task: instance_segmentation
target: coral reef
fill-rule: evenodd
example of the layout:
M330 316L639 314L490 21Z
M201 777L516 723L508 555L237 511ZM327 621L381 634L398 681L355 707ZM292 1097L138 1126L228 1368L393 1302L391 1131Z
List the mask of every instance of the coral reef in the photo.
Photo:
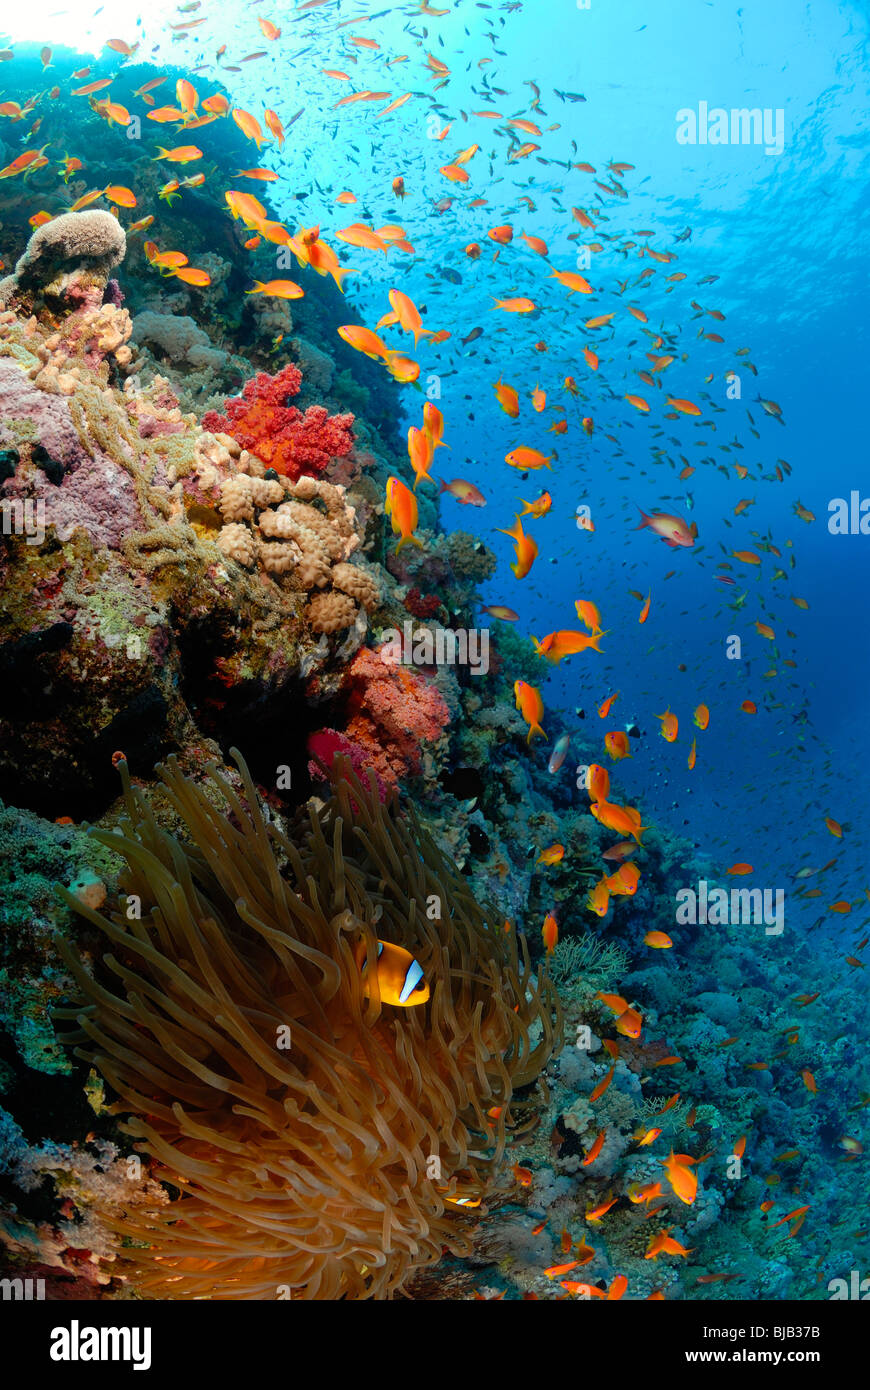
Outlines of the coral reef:
M165 750L203 747L219 729L230 696L235 718L247 704L260 706L319 669L348 660L365 636L366 612L378 602L378 580L352 557L361 538L343 488L322 477L265 478L266 465L228 435L214 436L181 411L167 380L157 377L144 390L132 376L119 386L129 360L130 315L89 288L81 298L76 266L66 260L54 305L29 318L11 308L0 314L0 437L8 462L0 492L13 524L4 528L0 570L5 593L0 648L10 674L0 698L0 791L39 811L60 804L65 812L94 815L111 796L110 755L120 747L143 774ZM352 444L342 422L317 434L322 442L338 429L335 447L346 453ZM85 249L82 275L97 276L97 257ZM283 380L299 383L299 371L289 363Z
M124 768L127 815L120 834L95 836L126 859L117 909L108 918L64 895L113 945L98 979L64 943L63 954L89 1004L68 1012L80 1026L68 1039L120 1097L111 1108L150 1165L145 1181L169 1183L179 1196L150 1204L139 1195L103 1218L119 1238L114 1269L148 1296L182 1298L333 1297L384 1297L400 1289L414 1270L439 1260L442 1248L469 1249L460 1219L439 1194L485 1193L497 1183L505 1139L504 1117L490 1121L489 1106L509 1107L514 1089L531 1084L556 1048L560 1030L557 996L544 975L535 985L526 956L486 915L413 817L386 806L345 767L338 767L329 801L301 811L288 835L266 820L242 762L243 800L211 769L226 806L219 810L170 763L161 778L190 838L183 844L159 828L144 796L132 790ZM355 950L376 951L376 932L412 951L430 984L431 1004L401 1011L382 1003L376 986L364 986Z

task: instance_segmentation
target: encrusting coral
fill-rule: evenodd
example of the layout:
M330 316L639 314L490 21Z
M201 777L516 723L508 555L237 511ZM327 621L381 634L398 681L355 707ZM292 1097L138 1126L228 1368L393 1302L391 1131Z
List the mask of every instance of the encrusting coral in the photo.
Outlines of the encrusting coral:
M145 796L132 788L122 762L128 818L118 834L93 833L126 861L118 907L108 919L64 891L63 898L113 944L97 979L65 942L60 949L88 1004L63 1012L80 1026L67 1037L120 1097L111 1108L152 1166L148 1179L168 1183L177 1195L160 1203L131 1202L105 1218L120 1238L115 1266L146 1298L383 1298L400 1289L413 1271L469 1247L459 1212L445 1208L444 1194L485 1196L498 1186L511 1094L534 1080L560 1044L559 999L545 972L535 982L523 940L489 921L464 880L421 828L413 809L382 804L373 782L365 788L346 764L335 766L332 796L300 809L289 835L267 821L241 757L234 755L242 773L242 797L212 766L209 786L194 785L172 763L160 770L165 792L191 839L183 844L159 827ZM432 994L427 1003L406 1009L382 1003L376 969L359 970L360 951L373 966L379 937L400 945L418 960Z

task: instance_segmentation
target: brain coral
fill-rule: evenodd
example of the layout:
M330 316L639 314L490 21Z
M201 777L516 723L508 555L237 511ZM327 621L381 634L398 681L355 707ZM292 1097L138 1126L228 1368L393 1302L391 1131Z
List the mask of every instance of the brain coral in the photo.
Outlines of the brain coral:
M11 276L0 281L0 302L5 303L13 292L36 290L58 294L65 290L71 277L84 275L104 287L110 270L124 259L126 244L125 232L116 218L106 211L90 210L76 213L65 213L40 226L31 237Z
M525 947L488 920L465 881L420 827L413 810L382 805L373 783L365 790L346 764L337 770L331 798L300 809L289 836L266 822L246 768L235 754L243 774L242 796L212 766L206 788L189 782L172 763L160 771L167 794L190 839L182 843L160 828L143 793L133 790L122 763L128 817L118 833L93 832L126 860L120 903L109 919L62 894L113 946L96 981L68 945L62 952L88 1004L66 1012L80 1027L67 1038L119 1096L112 1109L152 1165L149 1177L170 1184L173 1196L154 1206L138 1201L104 1219L118 1233L117 1268L145 1296L170 1299L383 1298L400 1289L414 1269L438 1262L443 1249L467 1250L460 1212L445 1207L442 1191L491 1192L504 1154L505 1116L489 1121L487 1108L508 1103L515 1088L532 1082L553 1052L562 1027L558 998L545 975L535 984ZM375 970L362 977L354 955L362 945L374 961L377 937L397 943L417 957L432 992L427 1004L397 1009L380 1001ZM142 918L124 909L138 899Z
M202 419L205 430L232 435L240 445L277 472L295 480L303 474L315 476L323 473L332 459L347 456L353 445L353 414L330 416L324 406L310 406L304 413L288 403L288 399L298 394L302 378L298 367L289 362L275 377L261 372L245 383L242 397L226 400L226 417L210 410Z

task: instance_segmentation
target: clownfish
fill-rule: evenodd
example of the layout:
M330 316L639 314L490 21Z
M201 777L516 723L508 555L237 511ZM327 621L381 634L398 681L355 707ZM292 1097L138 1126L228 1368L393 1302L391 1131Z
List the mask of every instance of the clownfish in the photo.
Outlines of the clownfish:
M454 1196L444 1196L444 1202L457 1207L473 1208L481 1205L481 1197L463 1196L458 1195ZM436 1189L439 1193L445 1193L447 1189L440 1187Z
M381 1002L397 1006L410 1007L424 1003L430 998L430 990L419 963L407 950L391 943L378 940L377 963L378 986ZM367 968L365 941L361 941L356 952L357 963L363 976Z

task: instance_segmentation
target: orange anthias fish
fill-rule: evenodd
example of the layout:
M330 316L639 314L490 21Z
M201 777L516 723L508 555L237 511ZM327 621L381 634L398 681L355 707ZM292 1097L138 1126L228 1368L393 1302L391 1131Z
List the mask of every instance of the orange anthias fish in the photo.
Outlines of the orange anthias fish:
M674 742L678 735L678 717L668 710L663 714L655 716L660 719L662 726L661 731L661 736L670 743Z
M549 634L539 641L533 637L532 640L539 655L543 655L551 662L558 663L566 657L590 649L600 652L598 642L604 634L600 632L591 634L570 630L560 630Z
M443 442L444 420L442 413L434 403L427 400L423 405L424 428L432 443L434 449L451 447Z
M550 460L554 455L544 455L539 451L533 448L525 446L519 446L505 455L505 462L510 466L522 470L535 470L545 467L550 468Z
M664 540L667 545L672 548L693 546L696 536L696 528L688 526L686 522L679 517L664 513L655 513L648 516L641 510L641 523L634 529L642 529L648 527Z
M174 272L176 278L188 284L199 287L205 287L211 283L211 278L209 273L203 269L192 267L185 267L179 269Z
M516 562L510 566L517 579L521 579L527 576L530 571L538 552L538 547L534 540L524 533L520 518L517 514L515 518L515 528L508 530L501 528L495 528L501 532L509 536L515 541Z
M134 193L127 187L114 185L110 185L103 190L104 196L119 204L119 206L126 208L132 208L136 206L137 201Z
M599 717L603 719L607 717L613 704L621 692L617 691L606 698L598 710ZM578 615L583 616L580 612L580 599L575 603L578 610Z
M699 704L694 712L693 718L697 727L702 730L706 730L709 724L709 710L707 706L703 704Z
M160 160L164 159L170 162L182 164L193 161L202 157L202 151L194 145L181 146L168 150L158 145L159 154L154 160Z
M547 492L543 492L540 497L531 502L520 499L523 503L523 510L521 515L529 514L537 519L545 515L550 511L552 504L552 496Z
M558 927L556 919L553 913L549 913L546 917L542 929L542 937L547 956L550 956L554 951L558 941Z
M512 418L517 418L519 414L519 399L517 391L512 387L506 384L499 378L493 388L500 406L503 411Z
M641 834L647 827L640 824L640 814L632 807L621 807L613 803L600 800L590 804L590 811L601 824L622 834L631 836L641 845Z
M697 1177L691 1170L691 1166L695 1164L697 1160L688 1155L674 1153L673 1148L668 1159L662 1160L672 1189L677 1197L685 1204L690 1205L695 1201L697 1190Z
M574 601L578 617L592 633L603 635L601 625L600 613L596 605L591 601L579 599Z
M600 1130L595 1140L582 1161L581 1166L588 1166L592 1164L600 1154L607 1134L607 1128Z
M263 294L280 298L287 300L298 299L304 296L304 291L294 282L284 279L275 279L264 283L258 280L254 281L255 289L245 292L249 294Z
M636 864L630 863L622 863L618 869L605 880L612 896L632 896L636 893L640 877L640 871Z
M394 534L402 536L395 549L397 554L409 541L422 549L422 543L413 533L418 523L418 508L415 496L400 479L390 475L387 481L386 488L385 513L390 517Z
M599 1223L610 1209L617 1203L618 1197L608 1197L601 1202L591 1208L586 1212L585 1216L586 1222Z
M543 850L536 860L537 863L541 863L550 866L561 862L564 857L565 851L564 845L557 843Z
M628 735L623 731L610 731L605 736L605 749L614 760L620 760L631 756Z
M494 307L505 310L506 312L523 314L533 312L537 306L535 305L534 301L527 297L515 297L501 300L494 298Z
M408 428L407 445L409 458L415 473L415 479L413 487L415 493L419 482L424 481L434 482L428 471L433 459L433 449L431 440L425 430L412 426Z
M283 148L285 137L283 125L274 110L266 109L264 113L264 119L267 126L278 142L279 149Z
M338 328L338 335L354 349L363 353L374 360L385 357L388 350L382 340L375 333L361 325L345 325Z
M532 738L536 733L546 739L546 735L540 723L543 715L544 707L542 698L537 688L521 680L517 680L514 684L514 691L516 702L516 707L521 713L528 726L527 742L531 743Z
M600 764L591 764L588 769L586 785L591 800L595 802L605 802L609 796L610 784L609 772Z
M255 142L258 150L264 142L271 138L264 135L258 121L249 113L241 109L235 108L231 111L232 119L245 136Z
M388 297L392 307L397 316L398 322L404 331L414 335L415 349L420 336L429 336L430 330L423 328L419 312L415 304L408 296L398 289L390 289Z
M691 1249L684 1246L669 1234L673 1227L669 1227L652 1237L645 1256L646 1259L655 1259L661 1252L685 1257L692 1253Z
M603 918L607 913L609 907L610 893L607 878L602 878L596 883L587 896L586 904L590 911Z

